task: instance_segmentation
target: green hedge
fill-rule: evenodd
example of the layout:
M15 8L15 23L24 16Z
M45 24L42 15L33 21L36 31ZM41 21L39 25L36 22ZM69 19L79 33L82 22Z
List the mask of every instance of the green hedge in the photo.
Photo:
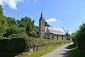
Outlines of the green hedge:
M79 49L85 49L85 39L80 39L82 38L78 39L77 38L76 42Z
M3 51L24 51L26 46L25 39L23 38L12 38L8 39L0 39L0 50Z
M20 51L29 51L29 48L34 48L35 47L47 45L51 44L55 44L68 43L71 41L67 40L60 40L48 39L34 38L10 38L8 39L0 39L0 51L17 51L15 52Z
M69 43L71 41L67 40L57 40L51 39L47 39L35 38L30 38L32 39L28 39L28 47L31 48L39 46L42 46L52 44L58 44L65 43Z
M79 26L79 28L76 32L72 33L71 37L75 46L76 46L80 49L85 49L85 23L83 23L83 24Z

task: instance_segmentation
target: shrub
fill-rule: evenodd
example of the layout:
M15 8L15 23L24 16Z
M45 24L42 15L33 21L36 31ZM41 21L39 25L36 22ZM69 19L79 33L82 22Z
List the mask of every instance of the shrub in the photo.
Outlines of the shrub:
M29 44L28 42L28 47L31 48L39 46L47 45L52 44L58 44L65 43L69 43L71 41L67 40L57 40L51 39L47 39L35 38L30 38L32 39L28 40Z
M71 37L74 43L74 45L81 49L85 49L85 24L84 22L81 26L80 24L79 30L78 30L74 33L73 33Z
M24 38L11 38L9 39L0 39L0 51L11 51L16 52L14 51L19 52L20 50L20 52L25 50L26 46L26 43Z
M31 33L30 31L28 35L30 36L37 37L37 35L35 31L31 31Z
M46 37L43 38L48 39L53 39L50 37L44 36Z

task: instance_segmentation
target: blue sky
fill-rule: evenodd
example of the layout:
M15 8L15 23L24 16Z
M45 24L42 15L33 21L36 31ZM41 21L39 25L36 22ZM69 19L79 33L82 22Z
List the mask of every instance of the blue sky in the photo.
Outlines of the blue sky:
M57 28L61 28L62 30L63 26L66 31L67 29L70 34L78 29L79 25L81 25L83 21L84 23L85 21L85 0L0 0L0 4L1 4L3 5L4 13L5 16L9 16L15 18L16 20L20 19L19 20L23 17L27 16L33 19L34 21L35 19L35 25L38 26L39 24L39 20L42 9L43 9L43 15L46 21L48 21L48 22L51 26Z

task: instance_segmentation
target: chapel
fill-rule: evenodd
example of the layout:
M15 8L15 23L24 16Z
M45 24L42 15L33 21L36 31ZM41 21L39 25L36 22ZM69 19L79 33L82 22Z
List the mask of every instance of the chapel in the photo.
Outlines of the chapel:
M43 13L41 11L41 15L39 21L39 36L40 38L44 38L45 36L50 37L56 40L68 40L68 30L67 32L63 29L56 28L50 27L46 27L45 24L45 20L43 16Z

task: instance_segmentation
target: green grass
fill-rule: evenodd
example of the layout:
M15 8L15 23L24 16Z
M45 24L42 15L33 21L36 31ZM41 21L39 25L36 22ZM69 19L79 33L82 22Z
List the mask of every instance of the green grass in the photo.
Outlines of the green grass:
M57 48L62 46L63 45L58 45L58 46L51 48L50 48L46 50L40 51L28 56L29 55L23 55L19 57L39 57L48 53L56 49ZM17 55L16 57L18 57Z
M85 48L84 50L82 49L83 50L79 49L77 49L79 48L74 46L74 45L71 45L71 50L70 48L71 52L71 57L85 57Z

